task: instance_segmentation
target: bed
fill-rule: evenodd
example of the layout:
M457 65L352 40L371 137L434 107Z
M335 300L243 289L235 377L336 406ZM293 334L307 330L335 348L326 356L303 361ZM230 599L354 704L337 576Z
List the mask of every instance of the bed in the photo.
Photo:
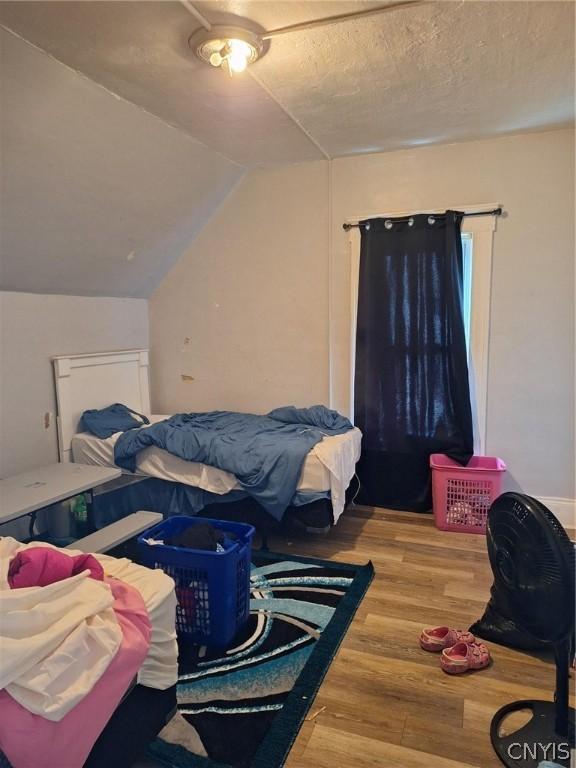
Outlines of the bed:
M127 350L106 353L57 357L53 360L58 407L58 429L60 460L114 467L114 449L119 433L103 440L81 430L81 415L84 410L104 407L114 402L125 403L138 412L147 415L152 423L167 418L163 415L151 415L148 375L149 359L148 350ZM342 435L327 436L310 450L305 460L295 496L287 512L307 521L306 528L325 531L327 519L329 524L335 524L345 507L346 490L353 476L360 453L361 433L355 428ZM176 491L180 490L173 506L184 506L187 512L195 514L212 502L236 502L239 487L236 476L217 468L179 458L160 448L150 447L140 452L137 459L136 474L156 480L155 489L160 489L164 507L167 493L173 499ZM201 491L203 495L192 495L192 490Z

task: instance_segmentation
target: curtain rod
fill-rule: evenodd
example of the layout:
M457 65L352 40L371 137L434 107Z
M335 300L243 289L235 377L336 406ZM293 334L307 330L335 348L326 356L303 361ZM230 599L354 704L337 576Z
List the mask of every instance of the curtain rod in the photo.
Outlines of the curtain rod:
M468 217L493 215L494 216L501 216L503 212L502 206L494 209L474 212L464 212L463 216ZM371 217L373 218L390 219L399 222L408 222L413 216L400 217L400 218L380 216L381 217ZM353 228L358 228L362 225L358 222L354 223L346 223L343 224L343 229L347 231ZM429 216L433 216L436 219L445 217L446 214L435 214L433 213Z

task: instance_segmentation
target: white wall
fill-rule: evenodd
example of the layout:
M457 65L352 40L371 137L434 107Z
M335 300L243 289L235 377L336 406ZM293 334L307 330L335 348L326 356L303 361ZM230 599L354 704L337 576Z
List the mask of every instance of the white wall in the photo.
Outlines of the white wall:
M58 461L57 438L55 419L56 404L52 370L51 357L60 354L90 352L148 346L148 316L147 301L138 299L97 298L0 292L0 477L5 477L49 463ZM46 428L44 423L45 413L50 413L50 426Z
M151 360L153 409L162 413L183 410L228 409L261 412L286 404L328 403L328 179L326 162L312 163L259 170L247 175L151 297Z
M257 171L243 180L151 299L151 327L153 402L160 411L230 408L259 411L284 403L328 402L331 386L333 406L346 412L349 402L350 255L343 220L372 214L502 202L507 215L498 221L494 241L493 279L489 366L487 452L503 457L509 466L508 485L542 497L574 499L574 132L565 130L333 160L331 186L325 162ZM328 343L328 282L330 274L330 343ZM182 381L182 374L193 377L193 381Z
M416 148L412 150L335 160L332 169L332 342L331 358L334 407L347 410L349 402L350 259L347 236L341 229L343 220L374 214L502 202L507 216L498 220L494 239L488 399L487 452L504 457L509 467L507 486L545 497L574 499L574 131L562 130L458 144Z

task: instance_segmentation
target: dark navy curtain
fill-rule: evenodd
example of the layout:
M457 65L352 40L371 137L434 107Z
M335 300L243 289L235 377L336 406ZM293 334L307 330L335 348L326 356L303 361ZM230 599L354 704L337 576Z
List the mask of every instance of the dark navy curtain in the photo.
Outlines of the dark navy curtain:
M473 453L473 436L463 309L463 273L461 231L462 213L448 211L444 216L416 215L408 219L374 219L361 222L361 242L354 393L355 423L363 432L363 448L358 470L361 487L358 502L401 510L427 511L432 507L429 458L432 453L444 453L465 465Z

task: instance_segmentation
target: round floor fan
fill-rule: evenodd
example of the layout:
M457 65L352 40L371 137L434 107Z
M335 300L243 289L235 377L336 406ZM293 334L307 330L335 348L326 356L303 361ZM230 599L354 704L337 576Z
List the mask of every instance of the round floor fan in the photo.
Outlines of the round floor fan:
M575 564L574 545L554 515L536 499L517 493L505 493L494 502L489 512L487 533L488 551L494 577L493 594L517 625L537 639L549 643L554 650L556 665L556 690L554 702L531 700L517 701L502 707L492 719L490 736L494 749L503 764L514 768L536 768L541 761L549 760L564 766L570 766L570 751L574 746L574 722L575 710L569 707L569 670L575 618ZM532 711L531 720L511 735L500 735L501 726L507 715L522 710Z

